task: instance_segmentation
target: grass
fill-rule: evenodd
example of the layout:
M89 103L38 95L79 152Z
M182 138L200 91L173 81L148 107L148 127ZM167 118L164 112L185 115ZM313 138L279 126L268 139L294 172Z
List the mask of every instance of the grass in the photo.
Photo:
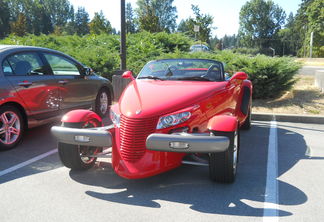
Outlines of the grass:
M307 115L324 115L324 95L314 84L314 76L308 76L300 75L296 77L297 81L291 90L286 92L278 98L263 100L253 100L253 112L274 113L296 114Z

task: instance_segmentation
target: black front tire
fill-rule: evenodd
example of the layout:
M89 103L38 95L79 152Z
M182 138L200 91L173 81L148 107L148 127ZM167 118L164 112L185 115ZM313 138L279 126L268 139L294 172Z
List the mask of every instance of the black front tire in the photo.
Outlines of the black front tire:
M246 130L250 129L251 127L251 108L250 106L247 117L245 121L241 127L241 129Z
M59 142L58 145L58 152L60 159L64 166L73 170L85 170L89 169L93 167L95 163L97 158L93 157L82 157L81 155L84 153L90 154L94 154L101 151L102 149L103 148L93 147L84 146L69 144L67 144ZM63 125L67 127L75 128L86 128L95 127L99 126L99 123L93 122L90 125L87 123L86 127L84 127L84 123L77 123L79 124L71 123L64 123Z
M222 132L214 131L213 134L215 136L224 136L228 137L230 142L229 146L227 150L223 152L211 153L209 155L209 175L211 180L222 183L233 183L235 179L237 170L238 157L239 149L239 129L233 132Z
M93 167L95 163L97 158L91 158L90 157L88 161L83 161L80 155L81 155L80 149L83 147L76 145L62 143L58 143L58 151L60 159L64 166L65 166L73 170L85 170L89 169Z
M13 106L5 105L0 108L0 150L8 150L13 148L19 143L20 143L25 130L26 125L21 113L17 108Z

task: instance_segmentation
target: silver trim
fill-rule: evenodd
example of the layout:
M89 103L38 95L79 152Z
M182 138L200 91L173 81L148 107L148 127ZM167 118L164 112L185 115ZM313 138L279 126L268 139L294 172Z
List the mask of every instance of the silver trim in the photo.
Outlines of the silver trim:
M193 165L200 166L209 166L209 164L208 163L204 163L192 161L183 160L182 163L183 164Z
M91 128L71 128L59 126L53 126L51 129L52 134L59 140L57 141L68 144L87 146L102 147L111 147L112 145L112 136L108 129L111 129L112 126L103 127ZM86 136L90 138L89 142L79 142L75 141L75 136Z
M158 133L149 135L146 141L146 145L147 149L157 151L173 152L190 153L206 153L223 152L227 150L229 146L229 138L224 136L211 136L207 134L196 134L198 135L185 133L177 134L156 134ZM170 142L179 142L188 143L189 147L185 149L174 149L170 147Z

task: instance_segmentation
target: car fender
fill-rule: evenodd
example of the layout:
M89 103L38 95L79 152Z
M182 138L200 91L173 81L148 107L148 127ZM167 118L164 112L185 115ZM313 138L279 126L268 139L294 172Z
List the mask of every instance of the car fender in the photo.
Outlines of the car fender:
M212 117L208 122L207 128L211 131L232 132L235 131L237 129L238 125L238 121L236 117L227 115L219 115Z
M96 120L100 123L102 124L102 120L100 116L94 112L89 110L81 109L76 109L78 110L73 110L67 113L62 117L61 121L65 123L73 123L86 122L86 121L95 119Z

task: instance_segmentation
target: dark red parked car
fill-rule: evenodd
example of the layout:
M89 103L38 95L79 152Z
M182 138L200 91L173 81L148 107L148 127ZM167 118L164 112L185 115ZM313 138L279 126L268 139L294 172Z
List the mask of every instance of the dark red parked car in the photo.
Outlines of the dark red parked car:
M102 119L93 112L84 110L77 110L67 113L62 120L63 126L54 126L52 131L59 141L58 148L61 160L64 165L73 169L87 169L92 167L97 157L102 157L111 151L108 147L112 147L112 166L116 173L125 178L142 178L152 176L170 170L183 164L204 165L209 167L209 174L211 179L220 182L233 182L237 171L237 166L239 149L239 131L243 128L248 129L251 124L251 109L252 85L246 73L240 72L235 74L229 79L225 79L223 64L215 60L192 59L168 59L153 61L146 64L135 80L130 71L124 73L123 77L133 80L124 91L118 103L111 107L111 118L114 125L102 127Z
M50 122L70 110L78 108L88 108L92 107L100 116L104 116L109 110L109 106L112 100L112 87L110 82L106 79L96 75L91 69L86 67L71 57L60 52L44 48L20 46L0 45L0 150L12 148L21 140L25 129Z

